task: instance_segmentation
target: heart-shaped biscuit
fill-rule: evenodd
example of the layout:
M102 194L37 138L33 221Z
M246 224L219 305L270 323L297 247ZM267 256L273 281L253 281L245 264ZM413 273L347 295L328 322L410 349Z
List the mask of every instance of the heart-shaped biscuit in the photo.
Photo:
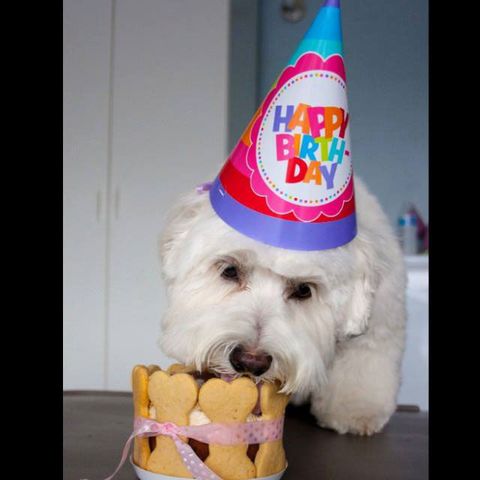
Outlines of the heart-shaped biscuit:
M282 439L261 444L255 458L256 473L258 477L262 477L272 475L281 471L286 467L286 458ZM262 414L262 420L272 420L283 416L289 400L288 395L278 393L280 386L278 382L273 383L266 383L262 385L260 396L260 402Z
M181 373L194 373L195 371L195 367L193 366L187 366L182 364L177 363L170 365L170 366L167 370L167 372L171 375Z
M200 389L199 396L199 403L200 407L212 422L226 423L231 422L244 422L255 406L258 396L258 391L253 381L244 377L229 383L217 378L207 380ZM256 467L247 455L248 444L242 444L229 446L210 444L209 449L209 455L205 461L206 465L224 480L244 480L256 477Z
M189 414L197 402L198 394L198 386L193 377L185 373L181 373L170 375L166 372L160 370L155 372L150 376L148 388L148 393L150 400L156 408L156 414L158 422L172 422L178 425L188 425L188 420Z
M190 375L183 373L172 375L160 370L153 373L149 378L148 393L150 400L155 407L157 422L172 422L179 426L188 425L189 414L196 404L198 396L198 386L195 380ZM168 475L188 478L192 478L190 471L186 468L171 438L161 435L156 438L156 446L148 461L147 469L153 472Z
M143 365L136 365L132 371L132 387L134 406L134 412L135 416L143 416L148 417L148 409L149 405L148 388L149 375L147 367Z
M263 420L270 420L278 418L284 415L286 407L289 401L289 397L288 395L277 393L281 385L277 382L273 383L264 383L262 386L260 396L260 403Z
M230 383L218 378L209 379L200 389L199 396L199 403L200 407L212 422L244 422L255 406L258 396L258 391L253 381L246 377L242 377L234 380Z
M151 375L156 371L161 370L159 366L157 365L151 364L146 367L148 371L148 374Z
M132 387L134 410L134 416L148 417L149 404L148 389L148 385L149 375L148 368L142 365L138 365L133 368L132 375ZM147 463L151 452L148 438L134 437L133 460L140 468L146 468Z

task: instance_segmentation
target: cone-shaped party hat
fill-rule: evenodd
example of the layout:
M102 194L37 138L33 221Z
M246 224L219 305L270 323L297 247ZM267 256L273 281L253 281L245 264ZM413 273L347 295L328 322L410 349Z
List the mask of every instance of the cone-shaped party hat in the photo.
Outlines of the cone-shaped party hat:
M229 225L240 232L261 242L278 247L296 250L322 250L338 247L351 241L357 233L351 156L345 70L343 58L340 5L340 0L326 0L287 66L282 72L247 127L210 190L210 201L217 214Z

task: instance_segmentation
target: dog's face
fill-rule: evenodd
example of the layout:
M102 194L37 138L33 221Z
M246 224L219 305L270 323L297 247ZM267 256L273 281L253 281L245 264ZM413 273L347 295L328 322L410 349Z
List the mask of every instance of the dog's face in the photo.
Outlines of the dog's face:
M347 246L326 251L306 252L284 250L259 243L233 230L217 217L209 203L207 194L193 194L183 200L173 212L162 239L161 252L164 272L168 287L169 305L163 320L160 346L168 356L201 369L207 367L222 374L233 375L244 372L265 380L281 379L285 393L307 394L321 386L324 381L338 341L349 336L361 334L366 327L372 290L371 270L368 266L367 242L363 242L359 236Z

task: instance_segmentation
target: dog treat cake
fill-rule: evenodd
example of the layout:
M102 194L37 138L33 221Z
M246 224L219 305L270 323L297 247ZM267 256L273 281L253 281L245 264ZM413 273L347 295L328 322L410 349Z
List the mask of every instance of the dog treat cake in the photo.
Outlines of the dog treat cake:
M132 463L144 470L159 474L182 478L202 478L228 480L244 480L267 477L283 471L286 467L286 459L282 439L284 413L289 397L279 392L279 383L256 383L246 376L228 380L175 363L165 371L154 365L147 366L139 365L134 367L132 374L133 399L136 428L145 428L149 432L147 436L135 435Z

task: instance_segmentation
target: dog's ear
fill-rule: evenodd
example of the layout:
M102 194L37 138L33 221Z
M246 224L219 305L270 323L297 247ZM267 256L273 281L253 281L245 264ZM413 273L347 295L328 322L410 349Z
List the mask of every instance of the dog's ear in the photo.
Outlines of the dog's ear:
M167 282L175 278L182 250L182 245L185 239L200 215L205 209L208 202L208 193L201 193L193 192L181 197L169 213L164 230L160 238L160 256L163 272Z
M363 276L354 280L353 286L353 290L342 331L341 336L345 338L349 338L361 335L366 332L370 315L374 292L371 282L367 275L363 275Z
M377 283L378 283L377 274L371 257L372 253L367 246L362 246L360 241L356 252L355 267L351 286L350 297L345 314L344 320L339 333L340 338L349 338L361 335L368 329L368 324Z

